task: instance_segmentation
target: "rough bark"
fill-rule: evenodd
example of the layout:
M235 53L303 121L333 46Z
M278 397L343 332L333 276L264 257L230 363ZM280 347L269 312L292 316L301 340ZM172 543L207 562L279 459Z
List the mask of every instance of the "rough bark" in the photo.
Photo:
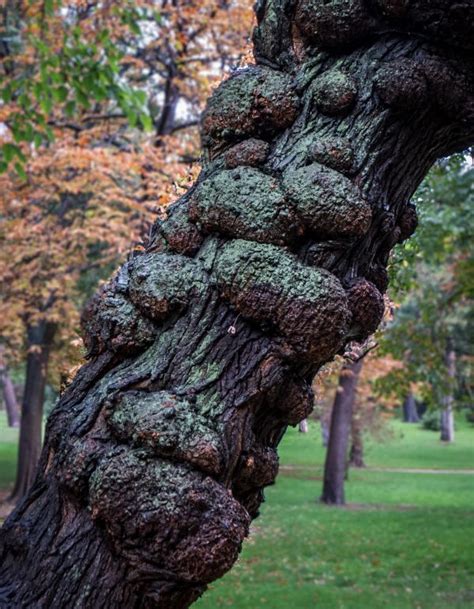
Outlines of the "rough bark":
M419 423L420 419L418 414L415 396L410 392L405 399L403 406L403 422L408 423Z
M42 430L43 408L47 369L51 345L54 337L55 325L49 322L41 321L36 324L27 326L27 344L28 350L24 391L21 412L21 419L19 439L16 481L10 499L13 503L19 500L27 493L33 483L41 451L42 441Z
M0 384L2 387L2 394L7 416L7 422L9 427L19 427L19 411L13 382L9 374L4 355L3 349L0 345Z
M170 209L167 220L157 225L145 253L130 259L90 305L83 320L90 361L77 375L48 420L46 441L35 485L3 527L0 574L0 607L103 609L182 609L189 606L210 582L231 568L262 500L264 487L273 481L278 470L277 446L287 426L297 424L312 409L311 381L316 371L348 342L372 334L382 314L382 293L387 287L386 264L391 247L414 231L417 213L408 200L435 159L466 146L473 137L472 60L472 4L467 2L369 0L266 0L257 3L258 26L254 35L256 65L237 72L217 89L209 102L202 121L204 168L194 188Z
M446 365L449 382L446 394L443 399L443 408L441 412L441 430L440 439L444 442L454 442L455 437L454 424L454 413L453 409L454 403L454 397L453 393L456 371L456 357L454 349L451 342L449 339L446 351Z
M358 361L345 365L342 370L339 378L339 382L332 410L331 417L329 440L326 453L323 488L320 500L324 503L334 505L341 505L345 504L344 481L346 476L348 461L348 447L357 383L363 363L363 358Z

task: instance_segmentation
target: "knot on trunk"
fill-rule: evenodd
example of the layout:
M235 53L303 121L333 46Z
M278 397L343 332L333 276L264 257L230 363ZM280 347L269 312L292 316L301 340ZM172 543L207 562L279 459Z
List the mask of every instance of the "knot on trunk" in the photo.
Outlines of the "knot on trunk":
M129 277L128 292L130 299L143 314L157 322L163 320L174 312L182 311L189 303L191 299L203 293L207 287L207 277L196 261L180 255L163 253L150 253L139 256L128 263Z
M209 419L200 415L189 401L166 391L148 393L137 391L120 394L117 400L109 404L105 414L109 428L118 439L133 446L149 449L151 453L161 457L168 457L178 461L185 462L204 472L217 476L221 473L226 460L226 451L222 441L222 434L211 428Z
M349 317L345 293L336 277L323 270L310 268L300 263L297 258L274 246L236 240L226 244L217 259L215 274L222 295L244 316L283 337L301 358L313 361L323 361L338 351L346 331Z
M84 341L87 351L87 357L97 356L106 350L127 355L135 353L143 349L153 341L156 334L156 329L152 322L145 318L135 306L123 294L116 291L114 280L100 289L87 304L81 317L81 325Z
M264 243L283 244L290 243L302 229L300 222L280 187L277 179L251 167L242 167L231 170L226 170L216 173L199 184L194 194L190 209L190 218L201 226L204 231L221 233L226 236L246 239Z
M317 163L308 166L286 171L283 177L283 188L304 222L305 227L315 234L328 237L357 236L365 234L369 228L372 216L371 208L362 196L358 188L347 178L338 172Z
M312 44L329 49L343 49L354 46L363 41L374 28L376 21L367 8L366 3L362 0L332 0L326 3L319 0L299 0L296 10L295 17L296 24L305 38Z
M420 65L418 61L406 59L395 60L382 64L377 73L374 82L376 90L380 97L383 103L402 112L410 112L429 103L427 81Z
M357 340L362 341L375 332L383 317L384 311L384 301L382 295L373 283L363 278L358 278L353 281L347 292L348 302L352 315L352 321L348 336Z
M407 204L404 208L398 220L398 225L400 232L398 242L402 242L406 240L413 235L417 227L418 223L418 217L415 206L412 204Z
M290 126L297 117L299 106L299 99L294 90L292 78L286 74L264 67L252 67L237 72L219 86L210 99L203 114L202 125L203 144L209 148L212 157L214 152L218 151L222 145L232 143L253 135L262 136L269 136Z
M127 561L131 578L136 582L151 580L157 585L166 573L165 581L179 582L203 585L224 574L236 560L243 540L248 533L249 515L228 490L211 478L186 466L150 457L144 451L118 448L103 458L91 477L89 502L93 519L102 523L117 555Z
M187 201L182 200L168 210L166 221L160 223L158 229L159 234L164 238L170 250L179 254L190 256L195 255L201 246L204 238L195 224L190 222L189 217L189 205Z
M353 79L348 75L337 69L333 69L327 71L315 80L312 86L312 93L314 102L316 106L321 112L330 116L338 116L347 114L356 101L357 93L357 88Z
M262 139L250 138L239 143L234 146L227 151L224 156L224 161L227 168L232 169L241 166L249 166L256 167L262 165L268 156L270 149L270 145Z
M339 137L326 137L324 138L319 138L309 147L309 158L314 161L336 171L346 174L350 174L354 168L354 152L351 144L348 139Z

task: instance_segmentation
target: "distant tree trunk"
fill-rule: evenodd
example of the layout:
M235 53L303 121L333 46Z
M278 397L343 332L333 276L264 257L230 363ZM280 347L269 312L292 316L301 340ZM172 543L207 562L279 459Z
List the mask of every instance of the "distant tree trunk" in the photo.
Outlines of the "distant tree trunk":
M389 254L394 245L410 236L416 226L416 211L408 201L435 160L469 145L474 137L472 2L393 1L258 0L256 7L258 25L254 35L256 65L235 71L212 95L202 118L203 170L196 183L156 226L144 251L132 257L90 303L83 320L90 361L79 371L50 416L38 474L31 490L3 525L0 549L0 608L5 609L185 609L235 562L252 518L257 516L265 487L274 481L278 468L277 447L287 427L307 417L314 404L310 386L317 370L350 342L371 335L382 317Z
M322 443L324 448L328 447L329 437L330 431L328 423L325 421L321 420L321 429Z
M357 408L354 403L353 408L353 412L351 424L351 446L349 456L349 466L357 468L361 468L365 467L364 458L364 450L363 431L361 421L361 417L358 416L357 412Z
M308 421L305 417L299 424L298 428L300 433L308 433Z
M363 362L362 360L344 366L339 377L339 383L332 410L329 440L326 454L323 489L321 497L321 501L327 504L341 505L345 503L344 488L344 482L347 468L348 448L354 402L356 395L356 388Z
M454 424L454 411L453 413L454 398L453 394L456 370L456 357L451 340L449 340L446 352L446 363L449 381L449 385L446 393L443 399L444 404L441 414L441 434L440 439L444 442L453 442L455 437Z
M420 420L417 409L416 401L414 395L410 392L405 399L403 406L403 422L408 423L418 423Z
M15 502L21 499L27 492L33 483L41 451L42 437L42 421L47 369L50 351L55 331L55 325L46 321L41 321L36 324L27 326L27 344L28 348L25 383L22 406L18 454L18 461L16 479L10 500Z
M3 400L5 404L8 426L11 427L19 427L19 411L14 386L11 378L8 372L3 350L3 347L0 346L0 383L2 387Z

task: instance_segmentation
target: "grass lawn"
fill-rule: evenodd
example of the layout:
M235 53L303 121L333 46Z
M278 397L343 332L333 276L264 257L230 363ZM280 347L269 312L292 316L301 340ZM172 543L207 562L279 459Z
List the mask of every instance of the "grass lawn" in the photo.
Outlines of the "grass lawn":
M196 609L314 609L474 609L474 476L461 474L431 474L370 471L370 467L383 468L474 469L474 430L460 421L455 445L445 446L438 441L438 434L422 430L419 426L394 422L392 435L381 444L369 443L366 454L368 470L352 470L346 488L348 508L328 508L315 502L321 490L321 478L324 455L317 426L311 424L309 433L304 435L290 429L280 449L282 469L275 486L267 490L267 501L235 568L212 587L196 605Z
M419 426L393 422L391 434L381 443L368 442L366 453L367 470L351 470L346 489L348 508L330 508L318 504L324 455L317 425L311 423L308 435L290 429L280 449L282 467L276 485L267 490L267 501L235 568L212 587L196 605L196 609L369 609L474 609L474 476L455 472L447 474L382 471L385 469L474 470L474 428L459 420L455 444L444 446L438 440L438 434L422 430ZM16 453L17 431L7 429L0 412L0 489L13 482Z

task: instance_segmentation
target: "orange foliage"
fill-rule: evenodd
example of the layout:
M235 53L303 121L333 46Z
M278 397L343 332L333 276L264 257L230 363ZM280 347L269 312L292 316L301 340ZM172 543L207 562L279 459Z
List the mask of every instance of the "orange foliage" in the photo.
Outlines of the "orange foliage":
M99 29L106 27L117 44L126 44L130 52L122 58L122 77L148 94L150 112L154 123L154 132L148 133L128 126L126 120L107 99L88 108L78 107L71 118L59 103L51 109L49 122L54 132L54 140L47 145L21 144L27 159L25 181L12 170L0 175L0 337L7 346L10 360L23 359L25 325L45 319L58 323L54 369L60 361L66 369L81 358L82 346L77 333L80 307L83 303L85 289L81 282L86 277L101 278L106 270L110 273L133 245L139 247L157 213L190 186L198 171L194 163L199 148L197 118L210 91L222 77L222 70L239 63L245 52L253 17L250 0L236 0L222 3L203 0L174 3L141 1L132 3L105 2L95 4L81 0L67 0L60 13L50 16L42 15L43 2L24 3L29 17L23 39L33 33L59 53L63 45L64 16L70 11L77 15L83 39L95 45ZM143 20L141 35L131 33L118 16L117 4L125 4L136 10L158 11L161 20ZM2 59L15 74L38 61L37 50L26 43L20 54ZM17 109L13 101L1 107L0 119L7 128L9 117ZM12 138L6 127L1 131L0 144ZM164 120L170 101L174 104L172 117ZM195 123L189 128L181 128L188 123Z

